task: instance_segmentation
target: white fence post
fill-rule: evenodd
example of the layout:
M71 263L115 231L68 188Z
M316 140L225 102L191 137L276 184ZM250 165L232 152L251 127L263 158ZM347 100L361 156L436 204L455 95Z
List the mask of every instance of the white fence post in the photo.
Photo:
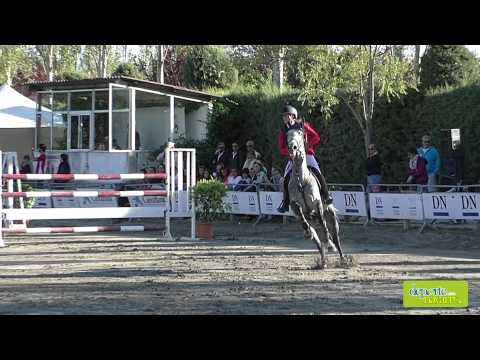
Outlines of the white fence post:
M0 149L0 247L5 247L5 244L3 240L3 198L2 194L3 188L3 176L2 178L3 170L2 152Z

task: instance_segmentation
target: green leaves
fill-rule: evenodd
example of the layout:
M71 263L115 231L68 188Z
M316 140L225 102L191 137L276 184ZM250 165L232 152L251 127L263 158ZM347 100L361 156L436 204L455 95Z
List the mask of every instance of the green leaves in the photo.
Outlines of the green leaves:
M193 196L200 221L205 222L211 222L222 216L225 212L223 201L223 198L226 196L227 190L224 184L214 179L209 180L201 180L193 187Z

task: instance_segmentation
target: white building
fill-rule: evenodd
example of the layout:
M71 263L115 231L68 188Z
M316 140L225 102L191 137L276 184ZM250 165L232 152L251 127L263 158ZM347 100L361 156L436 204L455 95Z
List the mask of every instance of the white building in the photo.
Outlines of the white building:
M36 82L27 84L29 90L37 92L37 101L35 145L44 144L48 147L47 157L52 158L58 157L62 153L68 153L72 170L76 173L115 173L138 172L149 160L150 154L161 147L169 140L174 142L180 137L198 140L204 139L206 135L206 127L211 101L216 97L209 94L184 88L121 76L117 77L47 82Z

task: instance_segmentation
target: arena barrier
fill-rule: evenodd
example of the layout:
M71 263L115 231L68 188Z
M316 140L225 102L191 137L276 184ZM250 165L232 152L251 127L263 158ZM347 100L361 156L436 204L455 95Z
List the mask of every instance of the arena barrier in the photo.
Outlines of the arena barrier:
M191 224L191 234L190 239L195 239L195 207L191 192L196 182L196 168L195 149L169 148L166 152L165 163L166 173L141 174L3 174L0 168L1 180L29 180L42 181L57 180L90 181L160 179L165 180L166 190L134 190L128 191L104 190L68 191L70 190L18 192L12 191L11 187L5 193L0 186L0 247L5 245L3 235L53 233L103 232L110 231L137 231L164 230L165 238L172 239L170 218L190 218ZM165 206L131 207L86 207L78 208L74 207L50 208L3 208L3 197L8 198L73 198L152 197L165 197ZM15 227L7 228L3 226L7 221L26 220L114 219L147 218L160 218L165 217L165 226L151 225L125 226L54 227L22 228ZM2 154L0 150L0 163L2 163Z
M436 185L438 192L428 193L428 186L409 184L379 184L368 186L367 192L362 184L333 184L328 185L338 215L351 219L352 217L365 219L364 225L371 221L395 220L407 229L410 222L417 222L421 224L421 232L430 220L434 222L440 219L448 220L452 222L470 220L477 221L476 228L480 219L480 185L464 185L460 186L442 185ZM225 203L230 205L226 212L235 215L239 214L260 216L257 221L266 216L293 216L292 210L284 214L278 213L277 209L282 200L282 192L275 191L263 191L273 184L258 184L253 192L229 191L224 199ZM374 189L378 192L370 191Z

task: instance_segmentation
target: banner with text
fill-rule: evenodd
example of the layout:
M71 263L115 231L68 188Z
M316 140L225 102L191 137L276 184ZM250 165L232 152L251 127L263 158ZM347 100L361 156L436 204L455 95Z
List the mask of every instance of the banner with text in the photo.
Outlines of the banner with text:
M366 206L365 195L363 192L351 191L330 191L333 201L334 206L337 210L337 215L350 216L359 216L364 217L368 216Z
M230 205L230 209L227 209L226 212L232 214L256 215L260 215L260 209L258 195L256 192L240 192L228 191L226 195L223 200L224 204Z
M369 193L369 205L371 218L386 219L415 220L423 220L423 210L421 194L415 193Z
M425 218L430 219L461 219L480 220L480 193L447 193L426 193L422 194L424 206Z
M294 216L294 215L291 209L285 213L280 213L276 210L280 205L283 199L283 192L267 192L259 191L259 196L260 214L273 215L290 216Z

